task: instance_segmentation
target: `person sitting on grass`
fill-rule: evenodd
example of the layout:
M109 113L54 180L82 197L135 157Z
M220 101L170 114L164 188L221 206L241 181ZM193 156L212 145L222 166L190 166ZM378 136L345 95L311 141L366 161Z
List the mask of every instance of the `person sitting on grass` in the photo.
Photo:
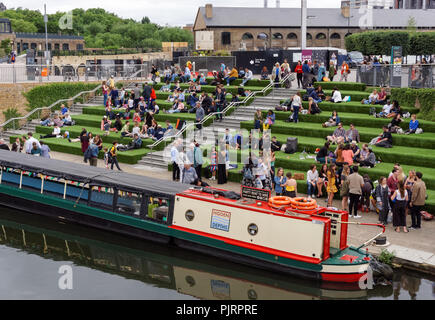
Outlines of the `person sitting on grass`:
M232 82L237 79L238 79L238 71L236 67L237 66L234 66L230 73L228 75L225 79L227 83L227 86L229 86L231 82Z
M396 115L391 121L388 125L390 133L397 133L399 129L401 129L400 125L402 121L400 113L397 113Z
M114 131L117 129L115 128L111 128L111 121L106 117L108 116L104 116L101 122L101 126L100 130L105 132L104 134L105 136L109 135L110 131Z
M363 104L374 104L378 101L379 95L376 89L375 88L371 94L370 94L368 99L364 99L360 102Z
M49 134L44 136L40 135L40 139L44 139L51 138L61 137L60 132L61 134L61 130L56 124L53 129L53 130L52 134Z
M368 148L368 154L364 160L360 161L360 166L363 167L369 167L371 168L375 167L376 163L376 157L372 149L373 148Z
M261 80L267 80L269 77L269 72L267 67L265 66L263 66L261 73Z
M260 129L262 127L264 120L264 118L261 109L257 109L255 114L254 117L254 129Z
M379 91L377 102L376 100L375 104L384 105L386 102L387 94L385 90L385 88L381 88L380 93Z
M63 120L64 126L70 126L74 125L74 121L72 119L70 114L68 113L66 113Z
M343 125L340 121L340 123L338 123L338 128L336 128L332 136L327 136L327 140L334 144L340 144L344 142L346 137L346 131L343 127Z
M241 85L239 86L245 86L245 84L249 81L253 79L253 75L252 71L247 68L245 68L245 74L244 79Z
M43 126L52 126L54 124L52 119L48 116L44 116L46 117L41 118L40 125Z
M271 127L275 122L275 115L273 111L271 110L269 110L266 116L266 119L263 125L263 130L269 130Z
M320 85L318 88L314 90L314 89L309 90L311 92L307 95L309 95L309 97L313 98L314 102L319 103L323 102L322 101L322 99L320 95L319 94L321 90L321 89ZM308 94L308 89L307 88L307 92Z
M185 110L184 104L180 101L177 99L176 99L171 110L167 110L166 113L179 113Z
M122 127L121 134L122 137L127 137L132 136L132 135L129 130L130 124L130 122L128 121L126 121L124 126Z
M350 129L346 131L345 142L350 143L353 141L356 141L358 144L360 141L360 136L358 130L356 129L355 128L354 124L351 123L350 125Z
M360 156L361 150L358 146L357 141L352 141L350 147L354 154L354 158L353 158L355 162Z
M392 148L393 140L391 133L389 130L388 126L383 126L383 133L381 133L378 137L373 139L371 143L372 144L378 147L388 148Z
M389 114L388 113L387 118L394 118L397 114L401 114L399 115L403 116L403 113L401 108L397 100L394 100L393 103L392 107Z
M329 127L338 126L338 125L341 121L336 110L335 109L332 113L332 114L328 121L322 124L323 127Z
M315 114L321 113L321 111L317 104L312 97L309 97L308 99L309 103L308 108L308 114L314 115Z
M419 123L417 119L416 118L416 114L412 114L411 116L411 120L409 124L409 130L408 128L405 132L405 134L412 134L416 133L416 132L419 127Z
M391 100L387 100L385 105L382 107L382 111L375 117L387 118L390 113L393 106L393 104L389 101Z
M334 87L331 98L329 100L330 102L337 103L341 103L343 101L342 98L341 92L339 91L337 87Z
M64 121L61 119L60 119L59 115L55 114L53 118L53 122L55 126L56 125L59 127L63 127L64 125Z
M316 160L320 163L331 163L335 162L335 158L330 157L329 154L329 150L330 144L331 143L327 142L325 144L316 155Z

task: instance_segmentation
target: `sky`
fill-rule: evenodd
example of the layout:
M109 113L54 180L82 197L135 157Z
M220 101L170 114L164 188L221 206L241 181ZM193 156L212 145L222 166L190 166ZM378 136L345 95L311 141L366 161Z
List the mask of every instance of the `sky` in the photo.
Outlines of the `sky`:
M141 20L143 16L148 16L151 21L160 25L181 26L194 23L198 7L203 6L207 3L211 3L215 6L228 7L228 6L241 7L264 7L264 0L189 0L185 1L175 0L126 0L122 1L116 0L73 0L75 1L65 0L0 0L5 4L7 8L15 8L19 7L26 8L43 12L45 3L47 6L47 13L54 13L58 11L65 12L77 8L89 9L90 8L103 8L107 11L112 12L123 18L132 18L136 20ZM308 7L327 8L336 8L340 7L341 0L308 0ZM280 0L281 7L300 7L300 0ZM276 0L268 0L269 7L275 7Z

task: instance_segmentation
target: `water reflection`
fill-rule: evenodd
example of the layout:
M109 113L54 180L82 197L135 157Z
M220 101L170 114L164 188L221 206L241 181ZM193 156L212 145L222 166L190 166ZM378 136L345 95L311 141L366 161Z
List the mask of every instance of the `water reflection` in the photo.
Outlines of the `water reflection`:
M176 294L175 298L184 299L185 295L200 299L221 300L263 300L270 299L277 300L310 299L406 299L402 292L408 292L412 300L416 298L422 282L419 277L397 274L393 286L380 286L372 290L354 290L333 284L309 281L268 273L171 247L158 245L80 226L55 222L42 217L38 217L1 208L0 217L0 245L15 248L23 251L15 254L33 254L50 261L70 261L76 265L133 280L159 288L169 289ZM105 281L104 286L107 291L116 292L117 288L111 281ZM433 297L433 292L427 292L427 299ZM86 286L93 287L92 279ZM432 283L425 280L429 284L435 288ZM49 293L55 295L55 291Z

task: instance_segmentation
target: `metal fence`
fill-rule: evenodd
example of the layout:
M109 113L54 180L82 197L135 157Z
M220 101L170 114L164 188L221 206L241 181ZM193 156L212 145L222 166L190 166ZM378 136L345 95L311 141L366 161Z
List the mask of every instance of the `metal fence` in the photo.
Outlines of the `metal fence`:
M407 88L405 87L414 88L434 88L435 78L435 64L417 64L411 65L398 64L394 65L377 65L373 66L361 65L357 67L357 76L356 81L364 83L370 86L385 86Z
M163 70L165 65L169 63L163 60L153 60L138 64L130 64L126 63L122 64L82 64L78 66L66 65L48 65L0 64L0 83L46 82L98 81L106 80L112 76L117 80L130 79L133 75L135 79L146 79L150 77L151 67L154 63L159 70Z
M206 56L202 57L194 56L184 56L179 58L178 62L180 66L185 66L188 61L195 65L195 71L201 71L199 70L210 72L215 71L213 70L219 71L222 63L231 68L236 65L236 57L232 56Z

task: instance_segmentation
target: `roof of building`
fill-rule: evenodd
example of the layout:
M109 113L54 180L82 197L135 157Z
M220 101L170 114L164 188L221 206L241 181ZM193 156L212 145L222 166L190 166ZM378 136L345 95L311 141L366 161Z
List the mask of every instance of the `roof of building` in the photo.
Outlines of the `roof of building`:
M0 150L0 165L6 167L10 167L26 171L44 174L45 175L59 177L69 180L92 183L98 185L110 187L118 187L127 191L141 191L168 196L173 196L190 188L192 186L170 181L156 179L144 176L109 170L103 168L87 166L82 164L33 156L22 153L11 152L6 150Z
M375 28L390 27L405 28L408 24L409 17L415 17L416 26L426 28L431 27L435 27L435 9L424 10L408 9L395 10L391 9L374 9L370 10L366 13L360 13L360 9L351 9L350 18L345 18L342 14L340 8L309 8L307 11L308 18L307 27L358 27L371 25ZM262 8L258 7L254 8L244 7L212 7L212 18L206 18L206 12L205 7L200 7L198 12L197 19L200 17L204 20L206 27L273 27L277 28L282 27L301 27L301 8Z
M16 32L16 38L38 39L45 39L45 33L26 33ZM85 39L81 36L69 35L49 34L47 35L49 39L70 40L83 40Z

